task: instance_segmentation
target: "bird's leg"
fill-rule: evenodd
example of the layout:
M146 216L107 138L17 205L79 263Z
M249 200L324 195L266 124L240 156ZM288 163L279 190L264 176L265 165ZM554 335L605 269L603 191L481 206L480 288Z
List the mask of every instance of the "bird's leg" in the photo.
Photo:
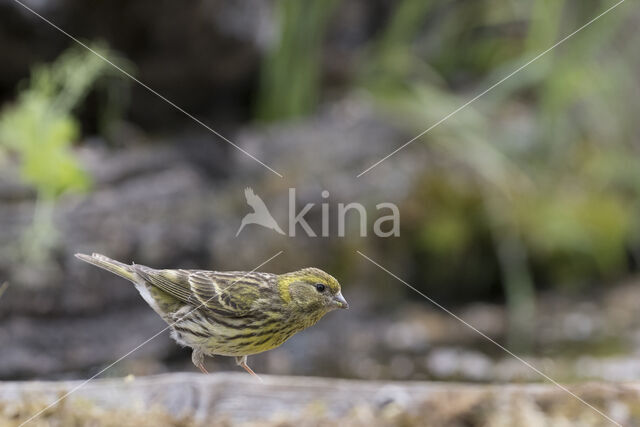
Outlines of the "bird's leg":
M243 356L238 356L234 359L236 359L236 363L237 365L242 367L243 368L250 374L261 382L263 382L261 378L247 365L247 356L245 355Z
M204 366L203 359L204 361L204 355L201 351L194 349L193 348L192 355L192 360L193 364L201 370L204 374L208 374L208 372Z

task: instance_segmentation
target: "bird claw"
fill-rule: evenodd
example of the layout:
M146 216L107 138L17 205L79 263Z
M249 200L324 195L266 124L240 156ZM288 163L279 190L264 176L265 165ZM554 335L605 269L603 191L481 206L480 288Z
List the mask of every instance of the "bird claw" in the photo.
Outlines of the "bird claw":
M202 373L207 374L209 373L204 366L204 355L200 350L194 349L192 352L192 361L194 365L200 369Z
M264 383L264 382L261 377L256 374L246 363L241 364L239 365L244 368L247 372L258 380L262 383Z
M237 365L242 367L243 368L251 375L262 383L264 383L264 382L261 377L256 374L247 364L246 361L246 357L241 357L243 358L237 358L236 361Z

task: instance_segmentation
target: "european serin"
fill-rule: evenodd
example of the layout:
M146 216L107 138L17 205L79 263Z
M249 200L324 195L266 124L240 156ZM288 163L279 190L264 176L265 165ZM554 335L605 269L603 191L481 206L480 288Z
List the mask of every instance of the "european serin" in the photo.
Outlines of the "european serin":
M348 308L348 304L342 295L340 285L334 277L316 268L308 268L280 275L255 272L221 272L198 270L170 269L157 270L141 265L128 265L96 253L92 255L76 254L77 258L118 275L133 282L142 297L169 325L172 337L180 344L192 348L192 361L203 373L207 373L203 363L204 355L235 356L237 364L251 374L256 375L247 364L247 356L269 350L279 346L296 333L313 325L328 312L338 308Z

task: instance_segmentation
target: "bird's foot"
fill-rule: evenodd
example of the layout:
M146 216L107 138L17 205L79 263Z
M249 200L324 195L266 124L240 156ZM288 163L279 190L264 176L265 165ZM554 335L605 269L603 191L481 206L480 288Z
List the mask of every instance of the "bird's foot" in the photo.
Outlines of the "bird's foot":
M237 365L243 368L251 375L257 379L262 383L264 383L260 376L259 376L246 364L247 356L242 356L240 357L236 357L236 361Z
M207 374L208 374L208 372L204 366L204 355L201 351L197 350L194 349L192 353L192 361L194 365L200 369L202 373Z

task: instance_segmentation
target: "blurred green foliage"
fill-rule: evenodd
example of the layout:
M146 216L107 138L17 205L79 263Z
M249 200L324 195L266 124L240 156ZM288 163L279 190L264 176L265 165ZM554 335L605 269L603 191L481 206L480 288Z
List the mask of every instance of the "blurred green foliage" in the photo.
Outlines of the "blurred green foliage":
M33 69L29 80L21 83L15 103L4 108L0 115L0 150L6 155L15 155L19 158L21 179L36 190L37 196L36 209L32 226L24 235L19 256L29 260L46 263L49 251L55 244L57 234L53 222L53 208L56 199L65 193L87 190L91 184L91 179L79 164L72 150L73 143L79 138L81 130L80 122L74 115L74 110L101 78L113 72L109 65L94 54L82 48L71 48L59 56L55 62L37 66ZM101 45L91 47L105 57L116 60L114 55Z
M583 289L584 285L629 271L628 255L640 250L640 155L637 141L640 97L628 95L640 91L634 70L640 69L640 55L635 47L640 36L632 27L640 18L629 13L623 5L535 61L421 137L431 158L408 206L403 208L403 227L411 231L411 252L405 256L422 264L416 270L425 284L466 293L470 299L490 293L494 283L500 283L512 315L512 344L521 348L531 345L527 341L535 321L534 295L536 287L561 286ZM537 0L532 2L403 0L390 4L391 16L364 51L353 86L370 94L380 112L415 137L612 5L604 0ZM278 5L280 24L278 36L263 65L258 114L261 119L274 120L309 113L318 102L321 40L334 2L279 0Z
M39 195L45 198L55 198L64 192L86 190L90 184L90 178L79 166L70 148L80 133L80 124L73 114L73 110L91 89L99 78L111 70L109 65L92 53L80 48L72 48L64 53L52 64L36 66L33 70L29 82L22 83L16 102L3 110L0 116L0 147L19 155L21 163L21 174L24 181L37 189ZM95 50L108 57L106 49L96 46Z
M501 281L511 309L514 345L523 347L535 320L533 308L534 284L581 285L629 270L626 255L639 236L640 157L637 136L640 102L627 94L638 93L639 85L633 71L639 69L637 44L625 38L639 39L631 29L639 16L630 16L622 7L589 27L420 138L432 155L421 188L417 188L410 221L423 231L415 236L415 250L435 265L468 266L478 275L473 286L486 287L481 281ZM587 2L539 0L530 3L485 1L457 3L456 7L444 7L441 1L401 0L388 26L372 46L358 84L372 94L381 111L415 136L610 6L604 0ZM446 271L423 269L425 282L456 283L468 273L452 267ZM491 252L497 264L496 277L487 274L487 251Z
M319 100L320 78L322 67L322 43L330 14L337 2L333 0L276 0L277 33L265 57L262 67L257 105L257 119L271 121L296 117L312 112Z

